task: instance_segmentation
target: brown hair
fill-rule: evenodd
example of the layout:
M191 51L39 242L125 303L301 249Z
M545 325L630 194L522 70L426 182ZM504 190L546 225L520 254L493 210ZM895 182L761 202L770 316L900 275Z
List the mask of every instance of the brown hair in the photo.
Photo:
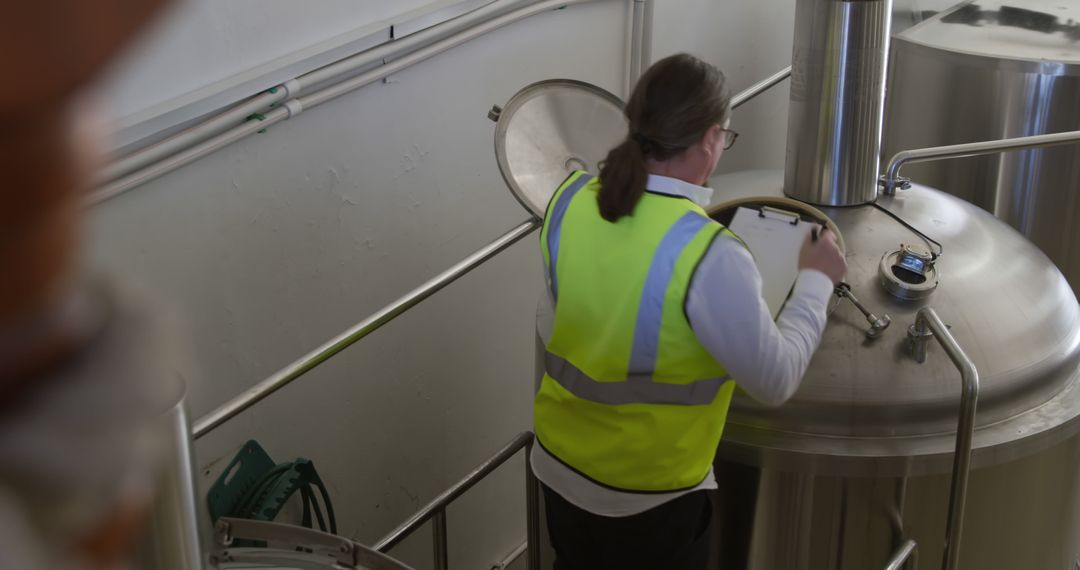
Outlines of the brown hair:
M724 88L725 78L716 67L688 54L677 54L663 59L652 65L639 80L625 108L625 114L630 123L627 139L611 150L600 164L600 187L598 202L601 216L612 223L631 213L644 192L648 175L645 161L647 157L663 161L678 155L701 140L707 130L715 125L726 123L730 110L730 97Z

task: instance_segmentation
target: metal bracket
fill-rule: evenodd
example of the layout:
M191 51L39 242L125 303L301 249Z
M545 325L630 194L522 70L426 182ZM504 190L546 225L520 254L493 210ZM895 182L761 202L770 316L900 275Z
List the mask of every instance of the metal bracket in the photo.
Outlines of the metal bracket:
M911 178L897 175L895 181L891 180L888 175L881 175L878 181L878 185L882 188L885 195L894 195L896 190L907 190L911 188Z
M928 342L935 334L924 325L921 326L917 323L908 326L908 336L909 348L914 359L920 364L925 362L926 358Z

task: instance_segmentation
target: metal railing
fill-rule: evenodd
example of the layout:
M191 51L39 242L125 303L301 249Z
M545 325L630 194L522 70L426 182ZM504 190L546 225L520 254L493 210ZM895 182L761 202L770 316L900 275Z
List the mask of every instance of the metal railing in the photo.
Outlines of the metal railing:
M934 309L926 307L918 311L915 324L909 329L915 359L920 362L926 361L926 345L931 337L935 338L961 373L962 389L956 441L953 462L942 568L946 570L954 570L958 567L963 518L970 467L975 416L979 389L979 375L973 363L960 346Z
M733 96L730 103L732 109L736 109L791 76L792 70L792 65L787 67L764 79L754 84Z
M429 521L432 521L434 569L439 570L448 570L448 553L446 508L455 500L521 450L525 449L527 538L527 570L540 570L540 553L539 499L537 482L532 472L529 457L535 437L531 431L521 433L465 477L427 504L411 517L375 544L374 549L379 552L386 553Z
M894 195L897 188L906 188L908 181L899 175L900 168L905 164L955 158L960 158L1006 152L1006 151L1080 143L1080 131L1066 132L1014 138L900 151L892 157L880 182L885 195Z
M913 570L918 567L918 547L915 541L909 539L902 543L886 563L885 570L902 570L906 568Z
M199 439L215 428L291 382L297 379L354 343L365 337L459 278L540 227L540 220L532 219L519 225L450 268L375 313L242 393L196 421L193 427L193 439Z
M216 566L222 563L269 563L289 565L302 562L313 566L343 568L369 567L390 570L408 570L404 564L387 556L388 552L412 534L428 521L432 522L434 569L447 570L449 566L446 511L450 504L520 451L525 449L525 467L527 534L527 570L540 570L539 508L538 484L532 473L529 457L535 437L532 432L526 431L519 434L465 477L445 491L371 547L366 546L344 537L294 525L274 522L222 517L215 526L216 548L210 562ZM252 548L234 547L236 539L249 539L278 542L289 545L288 549L258 547Z

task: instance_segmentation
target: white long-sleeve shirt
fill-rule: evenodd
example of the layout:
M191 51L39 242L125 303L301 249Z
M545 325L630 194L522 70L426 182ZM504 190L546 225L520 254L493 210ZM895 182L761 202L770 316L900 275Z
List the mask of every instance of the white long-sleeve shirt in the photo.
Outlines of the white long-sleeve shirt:
M775 323L761 294L762 281L750 252L734 238L722 236L715 240L699 264L690 284L686 306L687 317L699 341L717 361L721 363L741 388L754 399L768 405L780 405L795 392L820 341L826 322L826 308L833 291L833 284L827 276L816 270L801 270L790 296ZM564 465L539 446L534 446L531 457L534 473L543 483L580 508L603 516L629 516L655 507L689 492L717 487L712 471L696 488L670 493L635 493L619 491L593 483ZM650 175L647 184L649 192L685 197L704 207L710 203L713 190L668 177ZM554 316L554 304L549 292L540 301L537 316L538 331L545 344L549 338Z

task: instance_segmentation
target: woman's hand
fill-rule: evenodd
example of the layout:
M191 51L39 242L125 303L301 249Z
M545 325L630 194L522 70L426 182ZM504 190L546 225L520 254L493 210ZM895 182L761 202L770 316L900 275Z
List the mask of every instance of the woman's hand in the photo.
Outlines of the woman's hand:
M842 281L847 269L846 261L842 252L837 244L835 235L826 228L820 231L815 241L814 235L808 235L801 249L798 264L799 270L808 269L818 270L831 279L834 285Z

